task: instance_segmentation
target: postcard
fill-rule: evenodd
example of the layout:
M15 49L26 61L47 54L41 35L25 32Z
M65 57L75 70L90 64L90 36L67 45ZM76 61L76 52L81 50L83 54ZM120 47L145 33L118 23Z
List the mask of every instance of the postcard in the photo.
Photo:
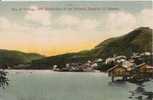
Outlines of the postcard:
M40 1L32 0L34 1L23 0L1 0L0 3L0 100L153 100L153 59L152 61L153 51L152 49L153 45L152 39L153 19L152 1L131 1L133 0L125 1L113 1L109 0L97 1L89 0L91 1L67 1L63 0L53 1Z

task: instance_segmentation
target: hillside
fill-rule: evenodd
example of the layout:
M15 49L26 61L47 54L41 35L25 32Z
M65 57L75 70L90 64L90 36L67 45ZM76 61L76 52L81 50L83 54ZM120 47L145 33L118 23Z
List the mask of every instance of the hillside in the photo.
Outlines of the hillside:
M138 28L131 32L123 36L119 37L113 38L106 40L98 45L94 48L95 56L102 57L104 57L113 56L114 54L119 55L125 55L129 56L130 55L134 52L139 52L152 51L152 29L151 29L147 27L142 27Z
M91 50L83 51L76 53L70 53L61 55L53 56L46 58L38 60L32 61L31 66L31 68L37 68L44 69L50 67L55 64L63 66L67 63L77 62L81 63L86 61L90 59L90 60L92 59L99 58L97 57L106 58L114 55L123 55L130 56L133 52L137 52L152 51L152 29L151 29L147 27L140 27L130 32L123 36L112 38L106 40L101 43Z
M34 53L25 53L17 51L11 50L4 50L0 49L0 65L6 65L11 66L19 64L30 63L32 60L36 60L44 58L44 56Z

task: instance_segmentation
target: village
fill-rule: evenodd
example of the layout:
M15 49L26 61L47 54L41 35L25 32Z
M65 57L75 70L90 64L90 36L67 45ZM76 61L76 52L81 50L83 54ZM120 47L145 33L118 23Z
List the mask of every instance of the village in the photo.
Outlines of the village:
M109 57L105 59L100 58L96 58L91 60L88 60L84 63L75 62L71 63L67 63L63 66L64 65L51 65L49 69L53 71L62 72L100 72L107 73L110 78L111 76L111 80L113 81L118 80L128 81L126 80L135 81L146 81L152 78L153 78L153 62L152 58L153 56L153 52L144 52L140 53L134 53L130 56L120 55L118 56L114 54L112 57ZM26 69L26 68L30 67L30 64L20 64L15 66L14 65L13 69ZM3 66L5 70L6 69L12 69L12 68L7 67Z
M94 60L89 60L85 63L81 64L82 63L67 63L64 67L60 68L58 65L54 65L52 70L55 71L64 72L62 71L73 72L107 72L109 77L111 77L111 80L114 81L119 79L124 81L128 80L137 81L141 81L148 80L151 78L153 78L153 68L152 59L153 53L149 52L144 52L142 53L133 53L133 55L129 57L127 57L123 55L110 57L105 59L98 58Z

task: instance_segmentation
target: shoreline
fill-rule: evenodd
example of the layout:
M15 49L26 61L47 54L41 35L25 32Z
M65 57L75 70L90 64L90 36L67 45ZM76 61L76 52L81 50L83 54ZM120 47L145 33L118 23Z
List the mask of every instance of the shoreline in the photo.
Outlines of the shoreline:
M44 71L57 72L62 72L71 73L69 72L74 73L103 73L107 74L107 72L102 72L98 70L88 71L56 71L48 69L3 69L6 71L28 71L26 72L31 71Z
M5 69L5 71L10 72L30 72L28 73L33 72L43 72L56 73L93 73L104 74L108 74L105 72L93 72L95 71L91 72L77 72L63 71L55 71L46 69L44 70L37 70L33 69L35 70L31 69L27 69L29 70L24 69L20 70L22 69L19 70L13 69Z

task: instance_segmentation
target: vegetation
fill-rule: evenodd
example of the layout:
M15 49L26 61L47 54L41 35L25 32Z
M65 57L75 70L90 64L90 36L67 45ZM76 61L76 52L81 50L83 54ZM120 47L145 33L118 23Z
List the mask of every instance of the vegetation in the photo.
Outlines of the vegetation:
M131 32L123 36L109 39L104 41L105 42L100 43L98 46L97 45L93 51L95 52L95 56L106 58L115 55L113 54L118 55L124 55L128 56L132 55L133 52L138 52L142 53L140 52L150 51L151 53L152 49L152 29L151 29L147 27L142 27L138 28Z
M143 52L148 51L152 52L152 29L151 29L147 27L140 27L129 33L123 36L118 37L114 38L111 38L104 41L98 45L94 48L90 50L83 51L76 53L70 53L61 55L53 56L44 59L36 60L32 61L30 69L31 68L41 68L39 69L51 68L54 64L59 65L62 67L63 65L64 67L66 63L68 63L78 62L82 63L90 59L90 60L98 58L102 58L104 59L110 57L112 57L115 53L116 57L118 55L124 55L128 57L132 55L135 52L139 52L139 53ZM105 67L109 67L111 66L107 66Z
M32 53L25 53L17 51L9 50L4 50L0 49L0 66L3 67L7 67L7 66L11 67L15 65L29 63L33 60L37 60L43 58L44 56L38 54Z
M2 70L0 70L0 87L5 88L6 85L7 87L8 83L7 72L6 72Z
M56 64L57 65L61 67L65 66L65 64L69 62L74 63L72 62L77 63L83 63L90 59L90 57L88 56L80 55L77 53L68 53L70 54L66 54L55 56L50 57L43 59L37 60L33 60L31 64L30 69L32 68L33 69L41 69L52 68L52 66Z
M115 63L113 62L107 64L103 62L104 63L99 63L97 67L97 70L99 70L103 72L105 72L109 69L115 66Z

